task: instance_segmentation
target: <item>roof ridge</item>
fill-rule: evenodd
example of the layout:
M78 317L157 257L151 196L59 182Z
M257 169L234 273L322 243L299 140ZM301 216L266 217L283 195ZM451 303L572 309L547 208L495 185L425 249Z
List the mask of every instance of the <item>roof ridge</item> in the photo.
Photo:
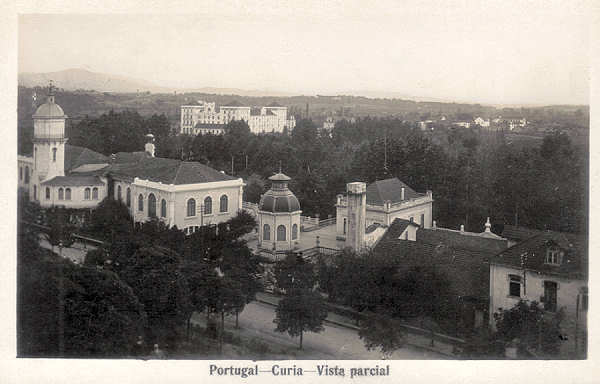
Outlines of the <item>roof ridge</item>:
M177 179L182 167L182 166L185 162L182 160L181 160L177 169L175 176L172 181L173 184L177 184Z

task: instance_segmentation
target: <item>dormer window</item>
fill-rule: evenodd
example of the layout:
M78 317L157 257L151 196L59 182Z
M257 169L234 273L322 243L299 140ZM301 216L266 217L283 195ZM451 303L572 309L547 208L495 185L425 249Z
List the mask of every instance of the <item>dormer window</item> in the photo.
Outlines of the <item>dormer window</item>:
M546 252L546 256L545 261L546 264L556 265L560 265L561 257L561 252L559 249L555 248L548 248Z

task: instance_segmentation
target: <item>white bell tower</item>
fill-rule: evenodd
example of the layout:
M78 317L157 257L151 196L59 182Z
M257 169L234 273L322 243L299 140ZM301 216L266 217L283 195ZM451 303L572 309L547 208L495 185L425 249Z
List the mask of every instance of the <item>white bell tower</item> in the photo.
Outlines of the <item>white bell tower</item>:
M53 83L50 82L47 101L38 107L33 117L34 125L33 151L34 165L32 185L33 191L30 191L30 196L38 200L40 199L40 182L51 179L57 176L64 176L64 168L65 146L67 140L65 137L65 124L67 117L61 107L55 103Z

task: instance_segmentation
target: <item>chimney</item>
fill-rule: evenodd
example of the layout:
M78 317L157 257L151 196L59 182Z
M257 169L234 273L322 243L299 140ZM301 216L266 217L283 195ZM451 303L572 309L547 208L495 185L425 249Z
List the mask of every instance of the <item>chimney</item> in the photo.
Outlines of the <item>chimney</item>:
M401 200L404 200L405 198L405 189L403 186L401 189Z
M490 219L491 218L487 217L487 220L485 224L485 231L486 233L490 233L491 231L491 226Z
M155 155L154 135L153 135L150 133L145 136L146 137L145 152L149 153L153 158Z
M433 229L437 229L437 225L435 220L433 220Z
M464 226L462 223L460 227L460 232L464 232Z
M366 221L366 184L362 182L347 183L347 207L348 227L345 245L351 248L358 253L364 248Z

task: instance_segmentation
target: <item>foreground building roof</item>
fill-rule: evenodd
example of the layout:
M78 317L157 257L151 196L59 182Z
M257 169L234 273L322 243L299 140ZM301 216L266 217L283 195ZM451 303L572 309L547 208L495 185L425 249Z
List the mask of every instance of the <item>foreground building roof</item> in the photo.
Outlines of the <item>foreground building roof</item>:
M368 185L366 193L367 193L366 200L367 204L374 205L384 205L385 201L390 201L392 203L397 203L406 200L423 196L424 195L418 193L397 178L392 178L383 180L376 181ZM402 199L402 188L404 188L404 199Z
M381 257L392 262L401 274L415 267L432 267L444 274L450 283L451 294L462 297L472 298L482 302L487 300L489 293L489 253L476 251L463 248L456 248L446 244L434 244L400 239L399 237L409 224L404 220L395 220L373 250L376 257ZM424 229L418 229L417 238L420 231Z
M492 263L515 267L520 269L524 268L548 274L556 274L576 278L586 278L588 274L588 255L587 242L585 236L573 234L550 231L540 231L538 234L520 242L490 259ZM546 263L546 253L549 248L555 248L562 251L563 255L560 259L560 264L550 264Z

